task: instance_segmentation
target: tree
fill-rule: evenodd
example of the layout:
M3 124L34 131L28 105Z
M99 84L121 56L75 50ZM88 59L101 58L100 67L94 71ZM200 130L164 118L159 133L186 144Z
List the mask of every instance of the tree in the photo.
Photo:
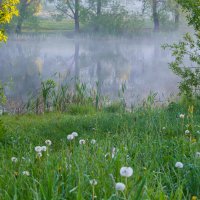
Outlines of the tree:
M154 30L155 32L159 31L162 17L161 17L164 12L165 17L167 16L169 20L170 16L174 16L174 21L177 26L179 22L179 7L175 0L142 0L143 4L143 12L149 8L151 10L151 14L153 19L154 26Z
M90 18L94 18L92 19L96 22L94 28L94 29L96 32L99 31L99 22L101 19L101 17L103 13L102 14L102 9L106 7L104 6L107 6L108 2L108 0L88 0L89 10L91 11L90 14L91 15Z
M80 30L80 8L81 10L80 0L58 0L56 5L56 9L63 15L68 18L70 18L74 20L74 29L77 34Z
M198 31L199 33L200 27L200 0L176 0L177 2L182 8L186 13L188 21L189 24L193 26L197 33Z
M199 99L200 97L200 30L200 9L199 11L200 5L200 0L177 0L177 2L186 13L187 18L190 25L192 25L195 31L195 38L194 38L189 34L188 33L184 36L183 40L178 43L177 43L170 45L166 45L163 47L168 47L172 51L172 55L176 58L174 61L170 63L170 67L174 73L180 77L181 79L180 84L179 82L180 95L188 97L187 98L187 100L192 100L194 97Z
M159 19L158 6L159 8L159 0L142 0L143 4L143 13L150 7L152 14L153 21L154 25L154 30L156 33L159 29L160 24Z
M24 21L29 19L34 16L34 15L40 11L41 7L40 0L21 0L19 6L19 10L20 16L18 18L16 27L15 32L17 33L21 33L22 25Z
M16 7L19 2L19 0L0 0L0 26L10 23L10 22L13 17L14 16L18 16L19 14L17 7ZM0 42L2 41L6 41L7 39L7 37L4 29L0 29Z

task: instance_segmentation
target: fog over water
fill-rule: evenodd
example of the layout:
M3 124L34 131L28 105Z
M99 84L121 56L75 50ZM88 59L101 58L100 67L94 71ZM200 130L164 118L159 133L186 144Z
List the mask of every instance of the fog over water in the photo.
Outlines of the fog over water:
M9 41L0 48L0 79L6 82L12 78L12 87L7 88L6 92L9 98L18 99L26 101L28 94L36 90L40 87L41 80L45 80L52 77L55 81L74 83L75 77L82 82L86 83L89 88L96 87L96 83L99 82L98 89L102 95L107 95L112 99L118 97L118 93L123 83L126 84L125 96L128 103L136 103L140 100L145 98L149 95L150 91L158 93L157 98L161 100L165 100L172 94L177 94L177 85L178 79L169 69L168 63L173 59L170 52L161 48L161 44L175 42L183 35L179 33L162 33L154 35L150 34L147 36L136 36L131 39L111 37L103 38L90 38L88 37L70 38L63 36L41 36L30 36L26 35L18 36L10 36Z

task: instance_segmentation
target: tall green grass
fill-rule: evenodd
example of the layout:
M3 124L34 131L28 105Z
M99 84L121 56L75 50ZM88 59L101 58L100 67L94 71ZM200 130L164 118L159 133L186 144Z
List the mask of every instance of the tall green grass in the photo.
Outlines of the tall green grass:
M0 199L49 199L94 199L95 195L97 199L128 199L132 200L137 199L172 199L176 200L200 198L200 159L196 153L200 151L199 130L199 107L188 109L181 105L173 103L166 107L156 108L148 104L133 110L133 112L119 111L115 112L105 109L87 113L80 112L72 115L68 114L52 113L41 115L5 116L2 119L7 130L0 147ZM52 140L52 145L48 148L48 152L44 152L42 157L38 158L36 153L34 147L40 145L44 145L47 139ZM133 175L127 179L120 176L120 168L123 166L128 166L133 168ZM122 182L126 184L125 192L115 191L115 182ZM72 133L74 130L80 135L71 141L67 140L67 135ZM94 188L94 195L93 194L93 188L89 181L93 179L97 180L97 184ZM175 165L178 161L183 163L183 168L176 168ZM17 163L10 161L13 156L19 158ZM84 139L87 143L83 145L78 144L80 139ZM23 175L22 171L30 171L30 176ZM184 120L179 117L180 113L185 114ZM96 139L96 144L91 144L92 139ZM114 157L112 157L113 148L116 148ZM190 134L185 134L185 130L189 130Z

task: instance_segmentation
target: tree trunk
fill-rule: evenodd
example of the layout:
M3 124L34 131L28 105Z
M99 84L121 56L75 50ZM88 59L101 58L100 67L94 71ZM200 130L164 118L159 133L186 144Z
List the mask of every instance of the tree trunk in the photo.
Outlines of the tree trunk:
M79 0L75 0L75 10L74 15L75 27L75 31L77 34L80 30L80 27L79 22L80 24L79 19L79 8L80 4L79 6Z
M20 34L22 29L22 25L24 21L25 17L25 15L24 17L27 8L29 4L28 4L26 0L22 1L19 3L21 4L19 10L20 16L18 18L17 25L15 31L16 33Z
M102 2L101 1L103 0L97 0L97 11L96 9L97 22L94 28L95 32L98 32L99 30L99 25L98 20L101 15Z
M179 11L179 7L177 3L175 10L175 24L178 28L180 16Z
M20 34L22 29L23 19L22 17L19 17L15 31L17 34Z
M153 14L154 28L155 33L156 32L159 31L159 18L157 10L157 2L158 4L157 0L153 0L153 7L152 5Z
M100 16L101 14L102 3L101 0L97 0L97 16Z

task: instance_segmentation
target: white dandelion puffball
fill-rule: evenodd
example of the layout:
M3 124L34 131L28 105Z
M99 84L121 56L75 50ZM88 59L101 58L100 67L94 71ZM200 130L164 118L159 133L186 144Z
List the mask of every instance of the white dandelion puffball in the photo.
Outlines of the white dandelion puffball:
M94 139L92 139L91 142L91 144L96 144L96 140Z
M87 142L83 139L81 139L80 141L79 139L79 144L82 145L83 145Z
M185 134L189 134L191 132L189 130L185 130Z
M175 167L178 168L183 168L184 164L183 166L183 163L179 162L176 162Z
M91 181L90 179L90 184L93 186L97 185L97 180L96 179L92 179Z
M52 144L51 140L46 140L45 143L47 146L51 146Z
M182 119L184 119L185 115L184 114L180 114L179 117Z
M11 160L13 163L17 163L18 159L16 157L12 157Z
M71 136L72 134L74 137L78 137L78 133L76 132L72 132Z
M117 191L124 191L126 186L124 186L126 185L120 182L118 183L116 183L115 188Z
M41 148L41 152L42 151L46 152L47 151L47 147L46 146L42 146Z
M196 157L200 158L200 152L196 152Z
M35 149L36 152L38 153L42 151L42 147L40 146L36 146Z
M130 167L122 167L120 170L120 175L124 177L128 177L132 176L133 172L133 169Z
M31 176L30 175L29 171L23 171L22 174L27 176Z
M42 153L40 152L39 151L37 155L40 159L42 157Z
M67 136L67 139L70 141L74 139L74 136L71 134Z

